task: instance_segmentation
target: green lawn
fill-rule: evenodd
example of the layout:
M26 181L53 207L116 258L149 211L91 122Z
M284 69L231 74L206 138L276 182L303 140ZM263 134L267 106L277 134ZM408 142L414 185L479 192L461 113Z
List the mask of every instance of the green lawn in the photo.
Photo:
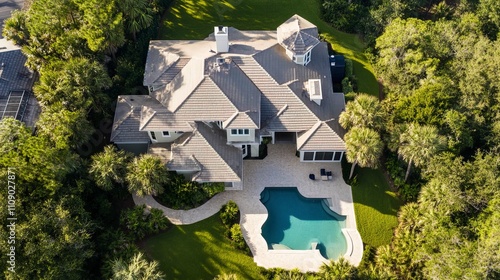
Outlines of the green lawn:
M159 262L161 270L165 272L167 279L213 279L216 275L224 273L234 273L238 275L240 279L261 279L257 265L253 262L253 258L232 247L228 239L223 236L225 229L219 219L219 213L210 218L192 225L182 226L176 226L164 233L151 237L145 241L143 247L148 255Z
M357 167L354 173L355 183L351 183L356 216L357 226L364 243L375 247L390 243L394 229L397 225L397 212L401 206L401 202L394 192L391 191L381 171L367 168L361 168ZM342 165L343 173L346 182L349 175L351 165L344 161Z
M320 19L320 0L189 0L176 0L162 20L158 37L160 39L203 39L213 32L213 27L217 25L227 25L243 30L275 30L283 22L294 14L298 14L318 26L319 31L327 41L331 43L334 51L340 53L353 60L354 73L358 79L359 91L368 93L378 96L378 85L371 66L368 62L363 52L364 46L357 36L338 31Z

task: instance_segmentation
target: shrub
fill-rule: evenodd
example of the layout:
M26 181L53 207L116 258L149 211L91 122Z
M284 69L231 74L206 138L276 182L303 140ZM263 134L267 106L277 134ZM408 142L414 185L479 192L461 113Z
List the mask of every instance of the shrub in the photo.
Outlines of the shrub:
M218 193L224 191L224 183L206 183L200 184L196 182L186 180L184 176L171 171L170 176L170 181L164 188L164 193L155 197L161 204L173 209L181 209L185 210L194 208L204 203Z
M133 208L125 210L121 213L120 220L120 225L125 228L127 233L135 240L139 240L144 238L146 236L167 229L170 222L164 215L162 211L158 209L151 209L150 213L145 213L145 205L137 206Z
M344 94L346 94L354 91L352 84L349 78L347 77L346 77L342 80L341 85L342 83L342 90Z
M403 185L399 190L400 197L406 202L416 202L421 188L419 184L403 184Z
M225 226L227 228L231 228L233 225L238 223L239 219L239 209L235 202L233 201L229 201L228 203L222 206L220 213L220 217L222 222Z
M345 94L345 99L346 103L350 101L353 101L355 99L356 95L356 93L352 91Z
M243 236L240 225L238 224L234 224L231 228L230 230L231 234L231 240L235 248L242 250L246 252L249 252L249 250Z
M345 76L349 78L350 80L353 76L353 63L351 59L349 59L345 58Z

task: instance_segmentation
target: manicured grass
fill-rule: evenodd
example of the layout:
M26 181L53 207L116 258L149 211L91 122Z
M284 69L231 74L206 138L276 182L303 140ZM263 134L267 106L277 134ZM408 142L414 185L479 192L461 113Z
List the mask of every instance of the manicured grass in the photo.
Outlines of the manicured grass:
M234 273L238 275L239 279L262 279L259 273L259 269L253 261L253 258L232 247L228 239L223 236L225 229L219 218L219 213L207 219L192 225L182 226L176 226L164 233L151 237L145 241L143 247L148 255L159 262L161 270L165 273L168 279L213 279L216 275L224 273Z
M397 225L397 212L401 206L401 202L394 192L391 191L381 171L367 168L362 168L356 167L353 177L356 178L351 182L357 225L358 229L364 243L375 247L390 243L394 229ZM343 161L343 172L344 178L347 183L351 165Z
M378 84L372 69L363 52L364 46L357 36L338 31L320 19L320 0L224 0L176 0L166 13L160 25L158 39L203 39L213 32L213 27L217 25L231 26L241 30L275 30L282 23L294 14L298 14L316 25L324 38L331 43L334 51L340 53L353 60L354 73L358 80L359 91L364 92L378 96Z

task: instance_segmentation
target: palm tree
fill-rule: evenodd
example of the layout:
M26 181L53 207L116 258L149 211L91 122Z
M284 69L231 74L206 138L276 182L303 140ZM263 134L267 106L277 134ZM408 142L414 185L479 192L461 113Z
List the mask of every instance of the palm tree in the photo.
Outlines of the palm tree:
M115 259L111 264L112 271L112 275L111 279L116 280L134 280L138 279L143 280L159 280L164 279L164 275L159 269L159 265L157 261L148 262L144 257L142 253L137 253L127 262L121 259Z
M119 183L123 185L126 172L127 163L130 159L130 155L122 150L118 151L115 146L109 145L104 148L104 151L99 153L92 156L92 162L90 166L89 172L98 186L105 190L111 190L113 187L113 183Z
M357 269L353 266L346 260L342 256L337 262L332 260L328 263L324 263L320 268L319 272L323 279L333 279L337 280L350 279L354 279L357 274Z
M339 118L339 122L343 128L348 129L355 127L366 127L377 130L382 126L383 115L380 104L378 99L374 97L367 94L358 94L354 101L347 103L345 111L340 114Z
M150 229L154 232L158 232L167 228L170 222L169 221L165 216L164 212L161 210L156 208L152 208L148 217L148 225Z
M351 179L356 166L375 168L378 164L378 160L381 155L383 147L383 144L378 133L369 128L359 127L353 127L345 136L345 141L347 149L346 156L347 154L347 160L352 163L349 179Z
M149 195L156 195L161 194L164 190L163 185L169 182L169 178L167 170L160 158L149 154L145 154L135 159L128 165L126 179L129 191L140 196Z
M435 154L443 149L446 141L444 137L439 135L436 127L427 125L410 124L405 132L402 133L400 137L400 146L398 150L398 154L403 157L404 160L408 162L408 166L404 181L406 181L409 175L412 164L418 167L429 161Z
M119 7L123 14L126 22L127 29L132 35L135 42L137 32L138 32L148 27L152 24L153 20L153 11L148 0L123 0L118 2Z

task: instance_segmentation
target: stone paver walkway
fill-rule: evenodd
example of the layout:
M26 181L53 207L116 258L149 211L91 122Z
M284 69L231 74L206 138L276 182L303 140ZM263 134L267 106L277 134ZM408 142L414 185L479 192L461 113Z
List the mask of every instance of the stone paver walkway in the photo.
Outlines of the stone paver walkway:
M245 160L243 168L243 190L226 191L217 195L200 207L190 210L173 210L165 207L156 202L151 196L141 197L134 196L135 204L144 204L149 208L156 208L161 209L173 224L181 225L194 223L216 214L227 201L232 200L236 202L241 212L240 224L245 238L251 250L257 264L266 268L277 267L288 269L298 268L302 271L317 271L322 264L329 261L323 257L318 250L269 250L267 244L261 233L261 228L267 218L267 210L260 200L260 194L265 187L296 187L303 196L313 198L327 198L333 211L346 217L346 227L343 232L348 244L348 248L344 257L356 266L360 263L363 252L363 244L356 225L351 187L345 183L342 177L340 163L301 163L299 158L295 156L295 144L277 144L268 146L268 156L263 160ZM308 175L313 172L318 179L321 167L333 171L333 181L310 180Z

